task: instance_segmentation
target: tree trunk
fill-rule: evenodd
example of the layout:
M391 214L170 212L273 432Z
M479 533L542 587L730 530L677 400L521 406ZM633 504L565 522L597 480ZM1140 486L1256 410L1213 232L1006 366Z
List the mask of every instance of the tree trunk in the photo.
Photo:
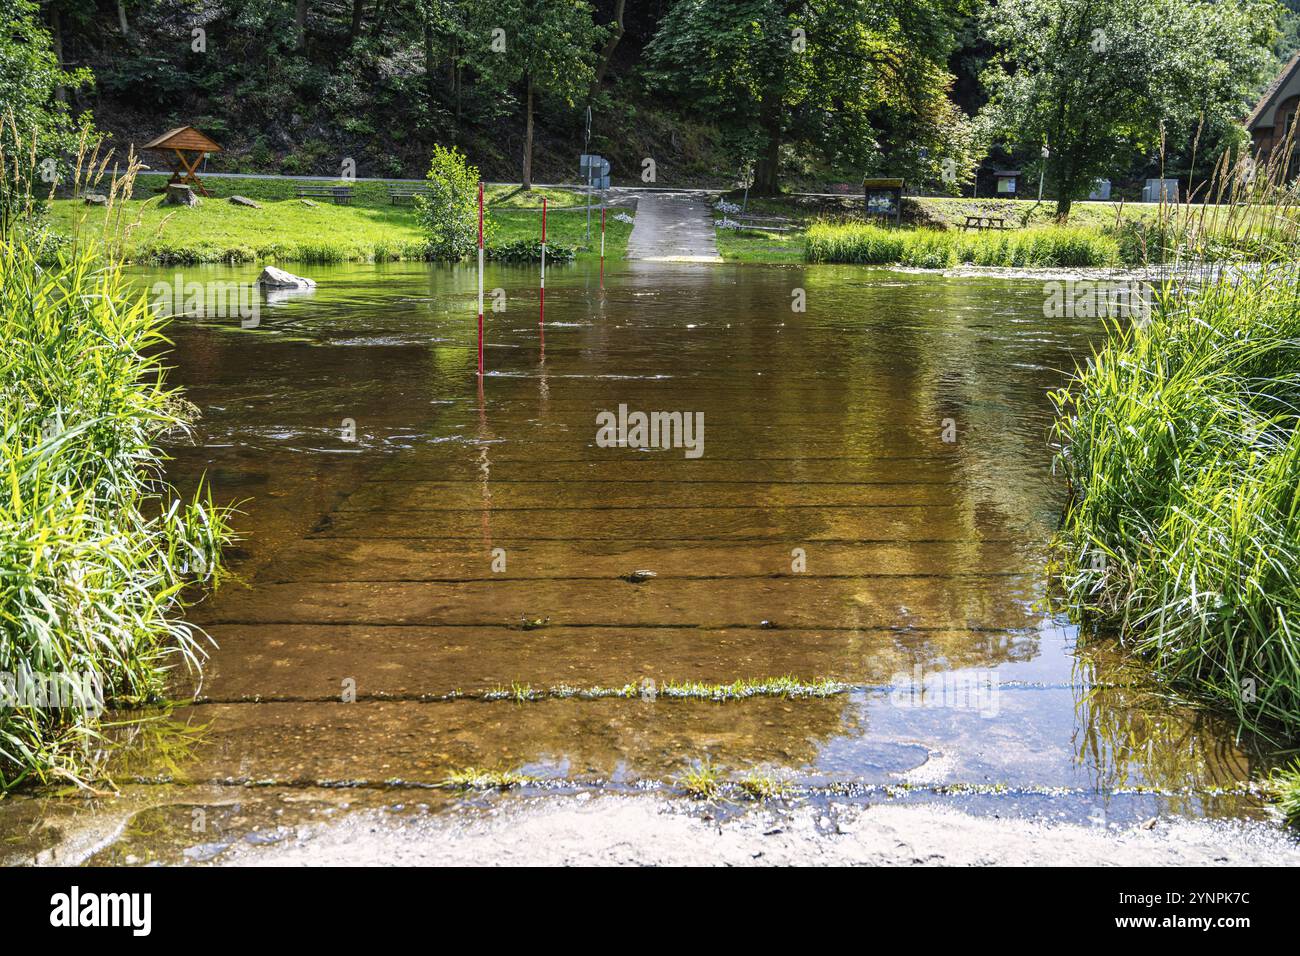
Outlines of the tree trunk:
M1062 225L1068 221L1075 191L1076 167L1069 161L1068 157L1061 155L1058 159L1054 185L1058 192L1056 204L1055 218Z
M297 49L300 53L305 52L307 37L306 31L307 9L307 0L296 0L295 13L295 29L297 37Z
M526 79L526 108L525 141L523 157L522 182L522 188L526 190L531 189L532 181L532 154L534 125L533 120L533 101L534 93L532 76L528 75Z
M623 21L625 5L625 0L616 0L614 15L613 31L605 43L600 53L593 80L589 90L589 99L593 98L598 92L615 50L624 33L624 25Z
M390 4L383 0L377 0L375 7L375 20L372 25L371 36L377 38L381 36L385 29L387 16L390 11Z
M117 0L116 4L119 22L120 31L124 39L131 43L132 38L126 12L125 4L125 0Z
M50 11L50 29L52 41L52 49L55 56L57 65L61 72L64 68L64 62L60 13L57 6L51 6ZM67 104L68 100L67 91L63 83L59 82L55 87L55 97L58 102Z
M760 123L766 136L766 141L756 164L752 191L758 195L776 195L779 190L779 162L782 133L781 124L781 106L779 97L769 94L764 100L760 109Z
M365 3L364 0L353 0L352 7L351 22L348 37L348 46L352 44L360 33L364 12Z
M436 103L437 86L435 77L437 64L436 59L436 49L432 16L427 6L424 10L423 27L423 51L425 72L426 92L430 114L434 110Z

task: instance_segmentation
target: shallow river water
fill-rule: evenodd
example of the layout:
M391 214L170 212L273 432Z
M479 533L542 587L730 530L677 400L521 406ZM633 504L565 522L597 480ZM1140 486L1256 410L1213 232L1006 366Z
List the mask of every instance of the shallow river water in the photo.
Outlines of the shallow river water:
M1212 719L1168 702L1108 641L1088 640L1048 606L1047 547L1064 502L1049 450L1050 392L1102 333L1094 319L1044 319L1042 282L919 275L861 268L622 263L604 277L587 264L549 270L543 336L533 268L489 268L486 364L481 390L474 374L475 271L413 264L298 268L320 283L314 292L259 301L255 328L238 316L177 321L172 379L203 412L193 444L174 449L173 479L187 488L205 473L219 501L242 501L232 579L190 615L215 641L195 702L118 757L127 783L193 794L195 804L231 807L230 795L352 787L363 802L447 801L446 792L424 789L467 767L520 770L555 788L671 789L682 773L706 759L727 779L768 772L817 794L954 801L977 812L1019 813L1111 823L1163 813L1252 817L1262 811L1248 784L1263 769ZM602 447L597 416L678 411L704 427L694 448ZM787 676L834 681L827 696L761 696L723 702L674 696L683 682L722 684ZM122 838L137 856L195 841L175 808ZM256 268L184 269L184 282L252 282ZM173 282L176 270L137 271L140 283ZM194 682L178 675L177 696L193 694Z

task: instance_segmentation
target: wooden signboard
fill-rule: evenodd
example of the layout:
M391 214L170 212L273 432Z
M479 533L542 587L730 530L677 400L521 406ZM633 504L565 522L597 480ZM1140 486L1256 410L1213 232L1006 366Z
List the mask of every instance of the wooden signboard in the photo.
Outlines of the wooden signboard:
M863 185L866 215L870 218L878 218L898 225L901 220L901 202L904 186L904 180L900 178L864 178Z

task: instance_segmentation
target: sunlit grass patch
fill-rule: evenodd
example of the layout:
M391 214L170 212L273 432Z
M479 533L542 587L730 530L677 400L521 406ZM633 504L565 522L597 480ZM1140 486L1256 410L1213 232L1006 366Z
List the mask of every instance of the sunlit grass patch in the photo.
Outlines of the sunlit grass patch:
M1265 788L1276 804L1288 823L1294 826L1300 826L1300 760L1292 762L1289 766L1275 770L1265 782Z
M716 246L719 254L725 261L776 263L798 263L804 261L805 251L803 230L798 230L786 233L768 233L740 230L716 229Z
M1007 267L1106 267L1121 263L1121 242L1098 227L1038 226L1025 229L963 232L925 228L887 228L872 224L817 222L809 228L806 238L806 258L814 263L899 264L922 268L946 268L959 264Z
M684 682L668 681L659 686L658 695L670 698L695 699L720 701L744 699L754 697L826 697L845 692L848 686L825 678L805 682L791 676L770 678L738 680L728 684L688 681Z
M487 701L509 700L519 703L541 700L550 695L548 691L542 690L535 690L530 684L514 682L509 687L498 686L482 694L482 700Z
M512 770L488 769L471 766L453 771L443 780L443 786L451 789L472 790L510 790L535 782L536 778Z
M785 781L768 774L752 772L739 780L737 786L752 799L761 801L771 799L775 799L788 795L791 786Z
M138 190L141 198L122 201L113 213L77 200L55 200L51 205L51 225L62 234L96 235L117 214L137 224L123 239L126 261L162 265L229 264L273 262L321 265L427 259L427 244L413 206L390 204L387 183L355 183L352 205L335 205L323 200L310 207L294 197L295 182L288 180L208 180L213 193L194 208L162 206L160 197ZM588 238L586 212L571 208L579 203L571 190L539 190L511 195L508 187L489 187L490 257L520 259L520 251L540 239L540 203L544 194L551 205L567 207L547 215L548 258L558 263L557 254L563 246L582 258L597 257L600 244L600 207L593 209L591 234ZM624 256L631 226L610 216L606 220L606 254L611 262ZM260 209L231 205L227 198L234 192L262 202Z
M719 771L710 760L705 759L683 774L677 781L679 787L692 799L711 801L715 799L721 794L723 786Z

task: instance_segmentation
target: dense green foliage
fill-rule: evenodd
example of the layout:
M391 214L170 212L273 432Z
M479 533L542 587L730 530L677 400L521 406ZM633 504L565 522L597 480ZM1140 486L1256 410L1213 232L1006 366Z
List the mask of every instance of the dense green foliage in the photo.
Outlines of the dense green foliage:
M1087 196L1094 180L1127 166L1135 153L1150 155L1162 151L1165 139L1184 145L1199 139L1203 155L1216 147L1241 145L1246 135L1239 125L1244 106L1277 65L1269 50L1278 11L1271 0L1226 3L1196 0L1010 0L983 8L982 18L987 34L1000 52L986 76L993 97L989 114L1002 135L1028 155L1047 147L1046 169L1060 216L1068 215L1072 201Z
M759 193L794 184L855 183L864 172L905 176L913 187L950 194L964 190L995 132L1006 149L994 163L1032 164L1045 138L1053 145L1051 189L1073 199L1096 174L1130 182L1159 171L1162 145L1168 169L1185 176L1240 140L1238 121L1289 48L1275 46L1273 0L1163 0L1152 9L1128 0L903 0L885 5L856 0L673 0L628 8L623 0L353 0L325 5L293 0L48 0L37 7L23 0L9 15L31 42L9 43L10 75L41 96L5 98L58 111L87 109L124 146L180 124L196 124L225 147L209 166L230 171L338 174L354 160L358 176L421 176L434 144L458 145L489 179L574 181L583 147L610 157L616 182L639 182L646 159L655 159L657 184L732 183L750 168ZM93 98L83 79L59 78L57 63L87 65L95 76ZM1105 26L1105 51L1093 52L1093 31ZM589 145L584 136L587 106L593 108Z
M521 168L521 180L524 188L531 188L535 100L541 95L561 101L570 110L592 82L596 43L601 34L592 21L592 8L583 0L488 0L478 5L478 15L487 19L501 33L488 43L488 55L476 63L485 80L494 88L505 89L517 83L523 88L524 144Z
M954 28L960 9L949 3L917 0L887 5L866 4L858 0L823 0L803 5L773 0L683 0L671 7L648 50L660 84L725 122L739 158L755 162L754 187L760 193L776 192L784 145L810 147L831 166L883 168L939 182L946 167L953 185L965 180L977 157L969 120L952 106L946 95L951 79L943 64L955 44Z
M515 239L494 244L489 251L489 257L497 261L518 263L523 262L540 262L542 255L540 239ZM561 264L571 262L576 258L576 252L571 246L548 241L546 245L546 258L548 263Z
M127 293L121 273L80 256L54 267L40 268L28 248L5 240L0 245L0 416L0 649L0 679L9 698L0 709L0 791L24 780L77 779L87 770L103 702L136 703L158 696L171 661L197 663L203 654L199 637L176 617L188 585L217 579L221 547L228 537L225 515L201 492L186 503L161 479L160 437L186 427L185 403L165 385L157 356L165 320L152 312L142 296Z
M0 15L0 233L8 234L20 218L30 218L33 195L33 185L40 183L46 196L58 180L68 176L68 155L77 152L77 127L88 128L91 123L87 115L74 122L68 104L69 89L87 84L91 79L88 70L64 71L52 47L53 40L36 19L37 5L29 0L8 0L6 11Z
M430 258L454 261L470 256L478 245L479 216L478 205L479 171L468 163L458 149L435 146L428 175L428 193L414 197L414 201L427 237ZM489 225L485 219L484 230Z

